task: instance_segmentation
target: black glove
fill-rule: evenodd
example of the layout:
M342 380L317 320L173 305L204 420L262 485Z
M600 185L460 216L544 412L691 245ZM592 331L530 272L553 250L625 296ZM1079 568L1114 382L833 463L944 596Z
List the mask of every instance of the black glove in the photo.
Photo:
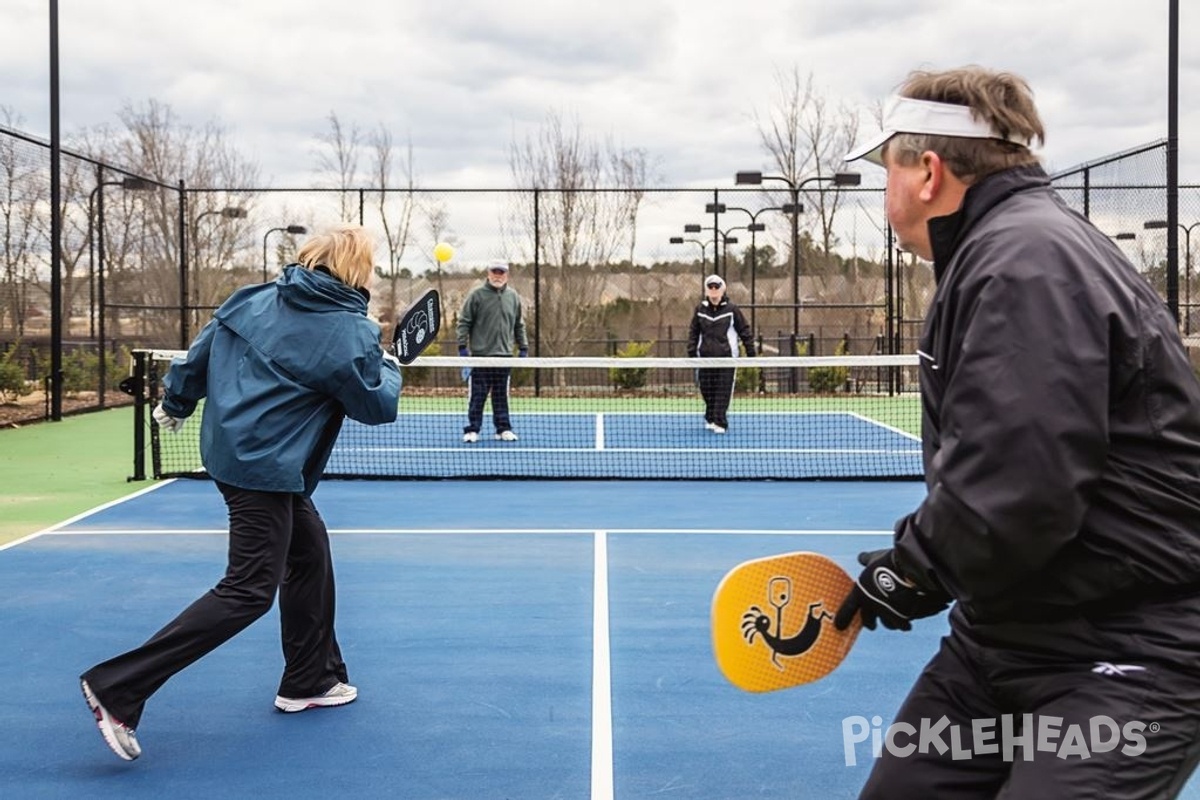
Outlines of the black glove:
M921 590L902 575L895 564L894 547L883 550L859 553L858 560L864 567L854 587L838 609L834 622L837 629L846 630L856 613L860 613L864 627L874 631L877 618L887 629L911 631L910 620L936 615L948 607L951 598L943 592Z

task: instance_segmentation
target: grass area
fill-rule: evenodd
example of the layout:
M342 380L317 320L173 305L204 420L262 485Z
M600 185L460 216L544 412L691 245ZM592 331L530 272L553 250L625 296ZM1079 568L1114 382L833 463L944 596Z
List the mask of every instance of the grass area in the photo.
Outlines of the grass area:
M57 423L44 422L17 428L0 430L0 524L0 545L25 536L144 487L146 483L130 483L126 480L132 473L132 409L118 408L105 411L68 417Z

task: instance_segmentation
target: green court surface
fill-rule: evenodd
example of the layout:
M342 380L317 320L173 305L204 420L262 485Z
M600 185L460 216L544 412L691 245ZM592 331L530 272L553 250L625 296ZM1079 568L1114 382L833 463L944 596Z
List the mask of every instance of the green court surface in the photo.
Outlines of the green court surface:
M127 407L63 418L60 422L45 422L0 431L0 545L58 523L143 487L144 483L130 484L127 480L132 473L132 410Z

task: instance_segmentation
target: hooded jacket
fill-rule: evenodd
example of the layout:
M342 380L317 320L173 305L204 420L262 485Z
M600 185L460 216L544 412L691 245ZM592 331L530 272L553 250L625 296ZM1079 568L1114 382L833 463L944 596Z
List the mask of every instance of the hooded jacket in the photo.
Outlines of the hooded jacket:
M401 382L398 367L382 358L379 326L367 318L366 297L330 275L291 264L277 281L238 289L220 307L189 348L186 359L174 361L163 381L165 412L178 419L191 415L200 399L205 398L199 445L204 466L214 479L243 489L311 494L320 479L345 415L370 426L396 420Z
M923 454L928 494L916 511L898 522L895 541L898 563L919 584L948 590L968 619L980 621L1045 620L1116 607L1131 607L1142 600L1200 593L1200 388L1167 306L1106 235L1064 204L1039 166L1001 171L970 187L958 212L929 221L937 285L920 342L920 377L923 405Z

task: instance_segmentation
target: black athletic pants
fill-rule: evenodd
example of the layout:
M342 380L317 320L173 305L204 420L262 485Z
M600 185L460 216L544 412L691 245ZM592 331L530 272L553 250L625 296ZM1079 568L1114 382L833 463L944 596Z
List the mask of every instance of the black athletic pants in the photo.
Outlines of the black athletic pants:
M728 420L728 411L732 398L735 376L735 368L700 368L697 372L700 391L705 404L705 421L727 429L729 425Z
M883 743L891 729L893 746L883 746L860 799L933 798L952 800L1069 800L1076 797L1115 800L1166 800L1177 796L1200 759L1200 664L1196 654L1197 602L1191 601L1133 610L1093 620L1082 618L1052 623L971 626L957 609L951 613L952 630L914 685L890 729L884 728ZM869 740L857 745L859 759L871 757Z
M468 425L464 428L464 432L479 432L482 424L483 410L487 397L491 395L493 422L497 434L511 429L508 401L511 368L501 367L476 367L471 369L469 383Z
M136 729L147 699L174 675L252 624L272 607L275 594L279 589L282 642L285 666L278 693L286 697L302 698L318 695L349 678L334 634L335 586L327 528L309 498L299 494L250 491L218 483L229 512L228 566L224 579L138 648L93 667L83 675L101 703L119 721Z

